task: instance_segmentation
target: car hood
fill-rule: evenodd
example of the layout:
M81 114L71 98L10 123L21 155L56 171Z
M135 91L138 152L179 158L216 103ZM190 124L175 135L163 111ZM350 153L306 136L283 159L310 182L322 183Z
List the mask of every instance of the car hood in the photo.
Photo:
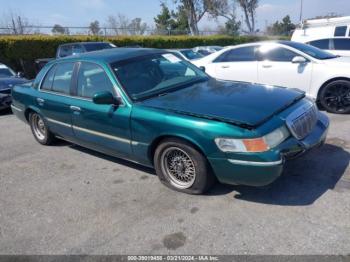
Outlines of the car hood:
M24 78L11 77L7 77L5 78L0 78L0 90L9 89L10 89L15 85L25 83L30 81Z
M211 79L209 81L201 82L165 95L148 99L141 102L144 106L171 111L178 113L218 120L235 124L248 128L253 128L261 124L266 121L274 115L280 112L305 96L302 91L295 89L288 89L281 87L277 87L240 82L222 81Z

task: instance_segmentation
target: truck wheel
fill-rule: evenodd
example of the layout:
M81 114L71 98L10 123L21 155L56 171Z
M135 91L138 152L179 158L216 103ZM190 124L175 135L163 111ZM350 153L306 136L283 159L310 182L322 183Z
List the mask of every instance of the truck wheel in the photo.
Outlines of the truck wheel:
M350 81L344 80L337 80L332 82L331 82L322 88L319 96L319 100L324 109L329 112L334 113L341 114L345 114L350 113Z
M48 129L45 122L41 116L37 113L31 113L29 116L29 122L31 129L32 132L35 138L40 144L45 145L49 145L53 142L55 137Z
M178 191L190 194L202 194L212 187L216 180L214 175L212 174L211 169L207 160L202 154L189 143L180 139L173 138L164 140L156 149L154 157L154 164L156 172L161 182L170 188Z

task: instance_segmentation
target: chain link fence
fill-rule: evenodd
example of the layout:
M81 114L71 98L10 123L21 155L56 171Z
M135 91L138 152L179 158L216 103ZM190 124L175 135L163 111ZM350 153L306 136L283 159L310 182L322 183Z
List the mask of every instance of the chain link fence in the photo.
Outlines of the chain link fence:
M121 35L125 36L142 35L190 35L190 32L185 30L167 30L151 29L129 28L120 28L102 27L98 28L82 27L71 26L67 27L41 26L24 26L19 28L5 27L0 27L0 35L83 35L108 36L117 36ZM218 31L202 30L204 31L199 31L199 35L205 36L212 35L222 34L222 31Z

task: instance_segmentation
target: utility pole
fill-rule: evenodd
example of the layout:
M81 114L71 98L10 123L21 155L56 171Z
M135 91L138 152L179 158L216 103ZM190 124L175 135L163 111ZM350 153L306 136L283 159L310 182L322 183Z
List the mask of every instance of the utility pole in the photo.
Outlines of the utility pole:
M299 20L301 24L302 22L303 8L303 0L300 0L300 15Z

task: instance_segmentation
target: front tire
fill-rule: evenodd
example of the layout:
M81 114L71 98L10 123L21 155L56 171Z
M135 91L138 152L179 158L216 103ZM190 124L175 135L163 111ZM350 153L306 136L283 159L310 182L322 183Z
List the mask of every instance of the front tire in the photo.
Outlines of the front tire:
M41 144L44 145L48 145L52 144L55 138L55 137L49 130L43 118L37 113L31 113L29 116L29 123L33 134L35 139Z
M331 113L341 114L345 114L350 113L350 81L346 80L337 80L329 83L320 90L319 100L323 108L327 111Z
M165 140L157 147L154 157L154 164L156 172L161 182L171 189L190 194L202 194L211 188L215 182L215 176L212 174L211 169L207 160L200 152L189 143L180 139L173 138Z

